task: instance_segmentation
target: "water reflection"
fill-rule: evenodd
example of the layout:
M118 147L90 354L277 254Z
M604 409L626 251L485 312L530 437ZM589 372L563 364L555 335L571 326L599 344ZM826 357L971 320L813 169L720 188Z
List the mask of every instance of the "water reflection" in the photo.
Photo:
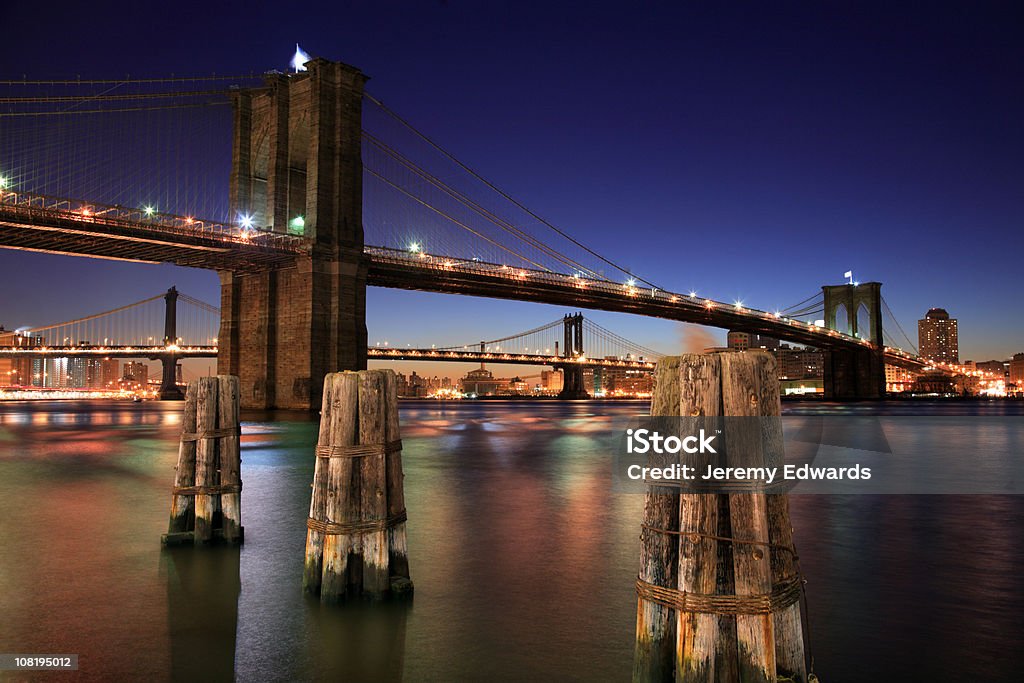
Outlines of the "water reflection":
M181 407L173 404L58 404L0 405L0 650L79 652L83 677L98 680L226 680L355 680L628 680L631 669L641 496L613 493L608 462L597 445L618 420L645 412L645 404L407 403L402 406L410 559L416 594L414 604L327 609L301 595L301 572L316 436L316 422L293 415L243 415L244 547L160 552L159 536L166 529ZM1024 665L1020 616L1024 611L1024 499L1019 496L795 496L790 502L802 567L807 577L816 670L829 683L868 680L1016 680ZM974 433L952 418L943 429L942 438L974 454ZM898 427L887 433L896 452L927 441ZM786 412L810 415L833 406L787 404ZM1019 434L995 434L993 443L1012 450ZM991 405L944 404L944 410L990 411ZM840 406L834 411L864 414L865 406ZM904 412L908 406L882 404L881 411Z
M241 588L239 569L240 548L226 546L198 549L187 547L166 548L161 555L161 572L166 579L168 628L170 639L170 679L177 681L226 681L234 678L235 644L238 616L238 600Z

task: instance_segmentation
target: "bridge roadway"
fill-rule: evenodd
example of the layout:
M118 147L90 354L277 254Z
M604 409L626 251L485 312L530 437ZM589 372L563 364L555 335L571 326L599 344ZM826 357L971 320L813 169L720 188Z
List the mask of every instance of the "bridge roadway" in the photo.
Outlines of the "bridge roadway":
M213 269L260 270L286 265L309 251L308 242L301 237L255 230L168 214L148 214L139 210L0 190L0 248L7 248ZM368 268L368 284L374 286L517 300L635 314L761 334L786 341L827 349L862 349L870 346L866 340L772 313L703 298L551 272L383 247L365 247ZM885 347L885 362L918 370L926 363L897 349Z
M154 359L167 357L179 359L192 358L216 358L218 351L217 346L180 346L174 345L144 346L116 345L118 346L62 346L26 347L4 346L0 347L0 358L145 358Z

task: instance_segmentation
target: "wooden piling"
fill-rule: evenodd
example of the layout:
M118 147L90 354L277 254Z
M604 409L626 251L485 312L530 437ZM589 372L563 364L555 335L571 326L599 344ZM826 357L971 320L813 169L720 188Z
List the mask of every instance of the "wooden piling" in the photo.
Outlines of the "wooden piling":
M679 544L678 587L687 593L713 594L719 590L719 582L728 583L728 574L719 570L728 556L728 549L721 547L715 537L720 536L722 518L728 520L728 514L722 514L717 496L698 493L683 493L680 497L679 529L695 531L693 536L666 536ZM707 683L715 683L716 677L727 664L716 660L716 642L734 638L734 626L717 614L685 611L678 611L676 615L677 643L674 667L680 680ZM678 360L678 374L673 378L679 383L681 427L700 426L705 419L720 416L721 388L721 357L709 354L684 356ZM698 462L698 471L709 461Z
M342 599L349 593L348 583L357 584L361 568L353 556L350 569L350 555L354 555L357 548L354 544L351 523L358 519L358 471L354 458L348 455L348 450L358 442L358 375L354 373L340 373L331 377L332 390L332 411L329 444L327 452L318 450L317 457L327 461L325 522L338 528L324 530L323 567L320 593L322 602L330 602Z
M307 525L307 535L303 582L304 592L319 595L323 570L323 555L324 533ZM328 460L317 456L315 460L313 482L311 486L311 498L309 518L319 520L326 519ZM324 381L321 415L318 435L317 450L330 447L334 407L333 400L334 395L333 382L336 375L328 375Z
M649 486L645 496L642 530L639 579L655 585L674 587L677 581L677 569L678 543L674 537L660 533L657 529L679 529L679 491L671 488ZM633 679L636 683L645 682L670 683L673 679L673 655L675 648L675 627L673 610L652 601L638 600ZM658 364L655 377L656 390L652 400L651 415L678 415L680 408L679 358L670 358Z
M193 531L195 522L194 495L173 494L168 533ZM196 441L182 439L179 444L179 451L174 484L174 488L181 488L195 486ZM182 433L195 433L196 427L197 383L190 383L187 388L182 418Z
M231 543L242 543L244 531L241 525L239 415L239 384L236 376L202 377L188 385L183 411L182 430L167 534L161 537L162 544L171 545L189 543L200 545L216 540Z
M239 378L232 376L218 376L218 427L232 435L219 440L218 460L220 472L219 485L229 488L241 485L240 472L240 440L238 436L240 425L240 389ZM241 537L241 494L240 490L227 490L221 494L220 502L224 540L229 543L237 543Z
M388 518L396 521L387 530L389 578L392 594L403 594L412 590L408 557L404 491L404 477L401 450L389 450L386 461L387 507ZM385 443L401 443L400 423L398 410L389 408L386 413L386 422ZM398 401L397 376L393 373L386 373L385 378L386 405L397 407Z
M765 683L783 678L801 683L807 682L799 604L799 582L786 496L740 487L719 493L682 492L675 527L670 514L650 515L650 505L645 507L643 540L638 590L638 615L655 605L673 614L674 653L640 646L651 639L650 628L638 618L634 682L673 680L664 673L666 660L672 662L678 683L747 682ZM651 415L680 415L680 430L696 429L704 418L770 418L720 420L729 463L747 466L765 465L782 453L779 394L773 359L767 353L751 352L681 356L660 362ZM677 543L675 585L668 584L672 571L650 566L653 557L671 558L663 547L665 538ZM698 455L686 461L701 469L711 462ZM654 519L662 526L652 530Z
M376 600L411 592L406 551L404 498L403 494L396 383L394 373L388 370L335 373L327 376L324 383L324 401L309 517L303 585L306 593L319 594L322 602L338 602L355 596Z

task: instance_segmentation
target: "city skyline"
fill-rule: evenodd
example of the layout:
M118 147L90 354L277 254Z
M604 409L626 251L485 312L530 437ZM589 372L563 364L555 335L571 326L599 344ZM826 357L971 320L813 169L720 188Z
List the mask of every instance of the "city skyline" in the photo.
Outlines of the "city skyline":
M672 9L656 15L622 15L606 7L548 8L538 23L538 8L495 9L439 6L397 9L350 8L340 29L329 32L284 14L274 30L246 31L258 18L210 7L199 25L167 16L165 29L179 25L197 49L155 55L144 49L146 17L121 17L115 41L76 32L72 21L47 27L49 50L28 49L41 40L31 22L4 47L11 74L46 77L123 74L123 54L134 54L133 75L284 70L298 40L309 53L349 61L371 76L370 90L540 214L659 284L767 309L789 305L853 269L860 280L877 279L905 329L930 308L942 306L961 321L961 358L1007 359L1024 344L1024 323L1006 314L1004 274L1013 273L1020 244L1020 137L1013 123L1024 110L1012 80L1021 52L996 8L985 8L948 22L950 9L937 8L926 18L905 10L843 12L835 8L761 9L763 21L738 21L732 10ZM62 319L123 303L125 292L159 292L171 284L216 304L220 288L212 272L3 251L0 266L7 288L33 284L0 312L7 326L54 322L39 315L45 309ZM370 342L430 346L509 332L566 312L561 307L369 288L367 318ZM600 323L668 353L723 344L726 332L619 314L591 312ZM458 42L460 50L430 49L436 34ZM985 257L973 259L951 245L967 240ZM206 40L230 23L238 32L221 42ZM374 36L393 36L396 49L383 49ZM469 24L492 26L483 36L468 30ZM699 258L682 245L699 244ZM33 10L18 6L14 19ZM627 97L608 98L624 87Z

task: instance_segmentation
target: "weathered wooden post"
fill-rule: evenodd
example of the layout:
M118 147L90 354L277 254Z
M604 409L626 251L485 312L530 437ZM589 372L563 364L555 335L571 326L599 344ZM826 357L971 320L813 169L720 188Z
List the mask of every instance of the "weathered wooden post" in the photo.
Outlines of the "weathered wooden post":
M649 486L645 497L644 514L641 535L640 566L639 579L654 585L676 586L678 543L674 537L660 533L658 529L677 529L679 525L679 490L671 487ZM636 642L633 681L672 682L673 668L675 646L675 617L672 609L653 601L638 600ZM652 399L651 414L655 416L680 414L679 358L665 358L656 368L656 391Z
M204 544L216 540L234 544L243 542L244 530L241 524L240 497L241 488L240 463L239 380L232 376L202 377L190 383L187 389L182 422L182 432L175 478L168 532L160 538L163 544L172 545L187 543Z
M698 493L687 490L676 496L679 505L675 516L664 508L668 495L650 486L645 503L638 595L637 645L633 681L676 681L683 683L807 681L799 604L800 585L785 494L767 494L756 487L730 486L728 493ZM756 465L782 453L779 392L773 357L763 352L683 355L660 362L651 415L680 416L681 429L706 418L720 418L729 462ZM709 462L697 456L691 461L701 469ZM657 630L645 614L659 614ZM676 546L675 555L665 547L666 540ZM662 646L666 639L673 640L673 649ZM729 421L729 417L766 419ZM656 567L658 560L676 565ZM673 615L666 626L665 612Z
M406 551L404 494L402 489L401 446L398 418L397 389L394 373L389 370L368 371L333 373L325 378L323 400L307 534L306 555L303 584L306 593L319 594L322 602L336 602L352 597L378 599L412 592Z

